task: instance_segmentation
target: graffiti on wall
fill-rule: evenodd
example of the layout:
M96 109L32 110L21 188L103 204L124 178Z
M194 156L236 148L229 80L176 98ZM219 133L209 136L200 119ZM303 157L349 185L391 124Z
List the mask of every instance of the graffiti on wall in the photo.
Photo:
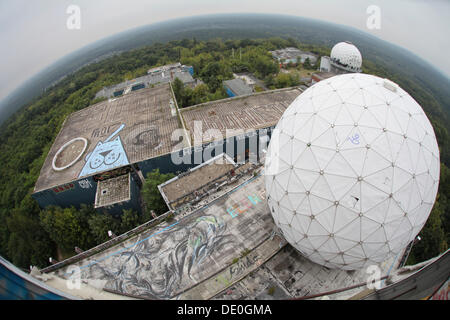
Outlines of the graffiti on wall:
M58 194L59 193L64 192L70 190L71 190L75 187L73 183L69 183L67 184L66 184L52 188L53 191Z
M125 126L123 123L119 128L112 133L108 138L103 141L99 141L93 151L86 156L85 160L86 162L79 175L81 177L104 171L110 170L117 167L124 166L129 164L128 158L119 135L118 134Z
M131 131L130 131L125 139L125 144L130 145L139 150L142 149L157 149L161 147L163 143L160 134L158 127L154 125L150 125L147 123L140 123L135 125Z
M78 181L79 186L83 189L88 189L93 187L91 183L88 179L86 179Z
M106 137L111 134L113 128L117 126L121 127L120 126L121 124L116 123L114 124L113 124L99 128L96 128L92 131L91 138L101 138Z
M228 286L232 285L234 281L244 274L246 271L259 263L258 258L255 254L251 256L245 256L240 259L235 263L229 267L225 273L219 274L215 279L224 285Z
M273 226L265 199L264 185L252 181L260 181L251 179L203 208L171 223L158 225L120 244L77 263L81 273L81 279L88 281L94 280L101 282L101 287L106 290L153 299L168 299L175 298L207 279L212 279L226 266L230 266L223 278L216 280L220 282L234 279L250 265L259 265L259 260L255 261L251 253L245 254L237 263L229 264L246 250L250 250L258 245L269 236ZM251 209L232 219L226 209L243 198L252 203L248 195L255 203ZM60 269L57 273L64 278L68 277L67 269Z
M247 211L252 208L259 203L264 203L265 195L265 190L260 190L259 194L249 195L246 197L236 202L227 208L226 210L231 217L234 218L241 214L245 213Z

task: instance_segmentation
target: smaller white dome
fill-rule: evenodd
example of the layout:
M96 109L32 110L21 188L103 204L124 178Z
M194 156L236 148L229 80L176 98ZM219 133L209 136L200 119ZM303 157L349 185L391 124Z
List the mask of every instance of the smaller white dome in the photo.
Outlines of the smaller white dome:
M331 62L335 67L351 72L361 72L362 61L362 57L360 52L356 46L349 42L339 42L332 48L330 58L331 58Z

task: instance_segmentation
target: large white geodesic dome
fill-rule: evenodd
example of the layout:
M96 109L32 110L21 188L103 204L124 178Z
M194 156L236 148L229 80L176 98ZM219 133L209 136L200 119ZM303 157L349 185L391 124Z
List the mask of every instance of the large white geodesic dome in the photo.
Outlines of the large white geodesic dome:
M440 167L438 147L432 126L419 104L406 92L393 82L371 75L352 73L333 77L315 84L294 100L284 113L273 132L266 156L265 171L265 181L269 207L275 222L289 243L314 262L332 268L352 270L380 263L401 252L417 235L424 225L434 204L438 188Z
M340 42L335 45L332 49L330 54L331 62L338 66L339 68L344 69L348 71L355 72L360 72L362 64L362 57L360 52L356 46L349 42Z

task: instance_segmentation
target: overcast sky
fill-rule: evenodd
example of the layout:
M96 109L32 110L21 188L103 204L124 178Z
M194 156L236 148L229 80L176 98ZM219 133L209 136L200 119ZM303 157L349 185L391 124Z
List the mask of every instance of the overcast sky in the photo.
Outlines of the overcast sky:
M450 49L450 0L282 0L231 0L223 1L201 0L35 0L0 0L0 100L29 78L58 59L90 43L110 35L132 28L176 18L195 15L218 13L275 13L302 16L352 26L408 49L439 68L450 77L450 60L448 56ZM78 5L81 10L81 28L77 30L68 30L67 23L69 16L66 12L69 5ZM380 29L367 29L367 20L370 15L366 11L371 4L380 7Z

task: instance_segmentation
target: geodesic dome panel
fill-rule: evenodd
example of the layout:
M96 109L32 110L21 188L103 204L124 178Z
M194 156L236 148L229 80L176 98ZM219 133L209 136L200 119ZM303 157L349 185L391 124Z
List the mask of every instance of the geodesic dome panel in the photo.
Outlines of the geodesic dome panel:
M394 82L374 76L354 73L336 76L315 84L295 99L285 112L273 132L266 157L265 170L265 181L269 207L275 222L289 243L314 262L331 268L358 269L374 264L378 264L399 253L415 238L426 222L434 203L438 188L440 167L438 147L432 126L418 103Z
M348 42L340 42L333 47L331 51L330 57L332 62L337 63L340 68L350 71L356 72L360 72L362 64L362 57L360 52L357 47L352 44Z

